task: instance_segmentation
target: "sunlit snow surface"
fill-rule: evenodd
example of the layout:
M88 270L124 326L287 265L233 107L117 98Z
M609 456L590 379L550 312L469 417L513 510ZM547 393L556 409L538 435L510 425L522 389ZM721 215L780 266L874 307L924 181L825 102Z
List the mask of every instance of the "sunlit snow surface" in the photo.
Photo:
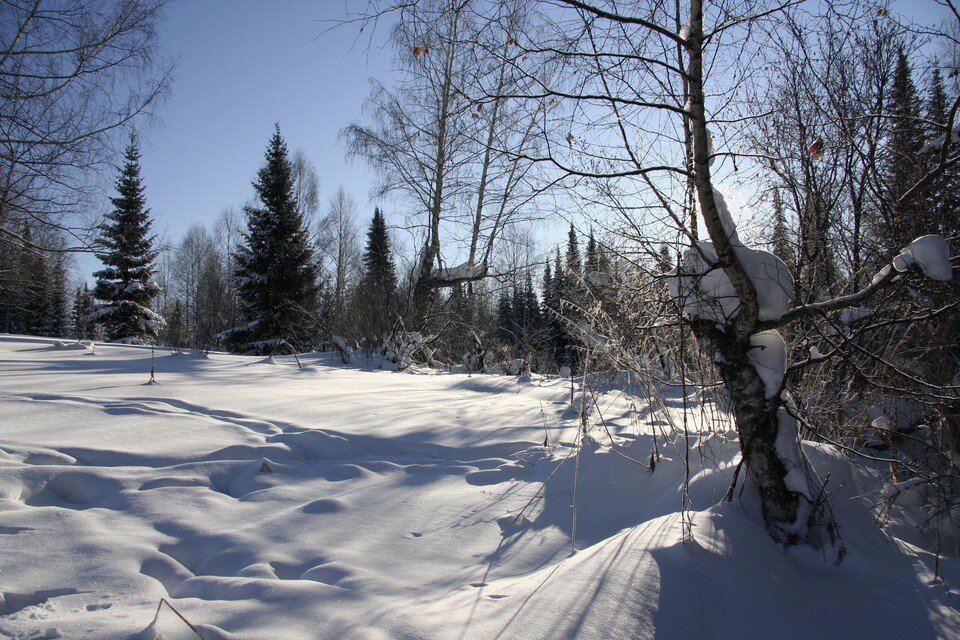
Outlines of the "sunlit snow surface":
M772 543L761 527L751 490L720 506L737 459L737 446L717 405L689 395L691 536L684 540L680 508L684 466L679 437L657 439L664 456L652 474L646 467L656 433L681 424L685 404L679 387L651 389L664 403L651 411L643 388L626 397L626 377L611 380L597 399L610 435L593 414L590 439L576 452L578 414L569 408L569 381L553 378L389 372L339 365L339 355L302 356L302 371L292 359L156 354L158 384L150 385L151 351L144 347L99 345L95 347L0 335L0 638L196 638L166 606L151 627L161 598L167 598L207 638L297 639L326 638L908 638L959 637L957 561L943 560L948 585L932 581L933 558L910 528L900 525L881 532L864 505L877 486L868 470L854 470L825 448L804 449L829 486L849 554L839 568L823 564L812 551L787 553ZM577 554L570 555L575 524Z

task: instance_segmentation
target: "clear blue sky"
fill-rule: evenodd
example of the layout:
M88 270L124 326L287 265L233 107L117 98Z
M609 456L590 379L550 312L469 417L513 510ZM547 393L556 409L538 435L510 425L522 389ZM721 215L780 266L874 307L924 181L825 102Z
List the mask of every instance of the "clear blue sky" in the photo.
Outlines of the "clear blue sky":
M370 170L361 162L347 162L337 134L350 122L361 118L371 76L388 83L394 55L385 45L387 34L383 26L370 41L351 26L329 31L330 22L344 18L351 6L356 10L368 6L365 0L170 0L160 32L161 46L178 62L170 98L155 111L161 123L144 131L141 137L143 173L156 230L174 243L194 221L211 225L224 206L240 206L254 195L251 186L275 121L279 121L290 150L303 149L315 164L321 179L321 214L330 196L341 184L359 204L358 223L362 227L374 207L367 197L373 181ZM893 8L924 22L946 13L931 0L895 0ZM79 275L87 280L101 264L90 254L78 256ZM394 213L387 202L387 219Z
M373 180L363 162L348 162L337 136L343 127L359 118L373 77L388 81L394 54L385 46L388 32L383 26L371 38L349 25L330 31L331 21L344 20L351 5L362 10L367 2L354 0L171 0L159 30L160 45L177 64L170 98L155 110L158 121L141 132L142 171L155 231L174 244L195 221L211 225L225 206L239 207L254 196L252 186L275 122L279 122L290 151L303 149L316 166L321 179L321 215L330 196L341 184L359 205L358 223L362 227L374 208L368 197ZM102 266L90 253L77 255L79 276L92 282L92 273Z
M371 182L370 173L362 163L347 163L337 135L342 127L359 118L372 76L383 79L392 65L392 52L376 48L384 43L386 32L378 34L375 46L368 48L365 41L355 44L357 29L348 26L325 34L324 20L342 19L346 14L345 0L287 0L267 2L251 0L173 0L159 36L163 47L178 61L171 99L156 111L162 123L144 132L142 143L142 165L148 200L158 230L166 229L175 240L195 221L211 223L225 205L240 205L253 196L251 183L262 161L265 148L277 120L291 151L301 147L316 165L321 179L322 212L326 199L342 184L361 206L360 218L365 219Z

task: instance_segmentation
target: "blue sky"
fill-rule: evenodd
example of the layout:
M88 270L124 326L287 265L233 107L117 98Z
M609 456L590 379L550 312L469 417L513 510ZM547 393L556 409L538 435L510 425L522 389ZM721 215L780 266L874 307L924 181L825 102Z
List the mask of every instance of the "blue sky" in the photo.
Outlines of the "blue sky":
M211 225L223 207L240 206L253 196L252 184L275 121L279 121L290 150L303 149L314 163L321 178L321 215L328 199L341 184L359 205L358 224L363 228L375 205L367 198L374 178L363 162L347 162L338 136L341 129L352 121L363 118L362 109L373 77L388 83L393 61L385 27L369 39L350 26L329 30L332 21L343 19L352 6L355 10L367 7L365 0L171 0L159 32L161 45L177 64L171 97L155 111L159 121L141 134L143 174L156 231L173 244L194 221ZM895 0L894 8L924 22L946 13L931 0ZM100 264L92 255L78 256L80 276L89 279ZM388 221L394 213L390 202L385 205Z
M302 148L316 165L321 178L321 199L323 203L341 184L361 204L361 219L365 219L371 180L369 171L360 163L347 163L338 136L340 129L360 116L372 76L383 78L391 67L392 52L356 42L357 30L349 26L325 33L326 21L344 18L347 8L342 0L313 1L289 0L270 2L247 0L180 0L170 3L160 37L163 48L178 61L172 97L156 111L161 125L147 129L142 136L142 164L148 199L158 230L166 230L172 239L178 237L195 221L211 223L224 206L241 205L254 195L251 185L276 120L291 150ZM385 41L386 32L378 34L375 45Z

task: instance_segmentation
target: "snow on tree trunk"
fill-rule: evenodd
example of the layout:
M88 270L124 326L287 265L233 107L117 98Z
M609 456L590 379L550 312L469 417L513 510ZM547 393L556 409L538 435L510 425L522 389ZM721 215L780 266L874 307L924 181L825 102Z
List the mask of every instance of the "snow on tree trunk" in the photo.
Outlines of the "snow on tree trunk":
M773 540L787 545L808 544L816 548L828 547L834 542L829 524L822 523L810 487L810 478L801 452L795 423L787 411L781 390L785 357L782 338L775 331L757 334L747 341L737 339L729 332L708 321L696 320L692 326L702 348L711 353L729 394L746 468L758 491L767 528Z

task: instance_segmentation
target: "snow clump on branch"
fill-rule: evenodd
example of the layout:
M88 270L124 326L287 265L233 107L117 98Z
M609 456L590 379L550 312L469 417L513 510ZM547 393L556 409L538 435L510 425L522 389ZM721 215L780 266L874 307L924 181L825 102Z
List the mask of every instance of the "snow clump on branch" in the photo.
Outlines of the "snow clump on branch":
M893 266L899 272L905 272L912 266L918 266L926 277L933 280L944 281L950 280L952 276L952 270L947 243L940 235L925 235L914 240L893 259Z
M669 292L674 301L680 304L684 312L693 317L715 321L719 324L726 324L739 314L740 302L733 284L721 266L714 246L711 242L701 241L684 252L678 268L671 272L667 280ZM714 188L714 196L723 228L757 293L760 321L778 320L790 306L794 291L794 280L784 262L768 251L746 247L741 242L728 208L721 194Z

